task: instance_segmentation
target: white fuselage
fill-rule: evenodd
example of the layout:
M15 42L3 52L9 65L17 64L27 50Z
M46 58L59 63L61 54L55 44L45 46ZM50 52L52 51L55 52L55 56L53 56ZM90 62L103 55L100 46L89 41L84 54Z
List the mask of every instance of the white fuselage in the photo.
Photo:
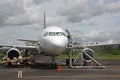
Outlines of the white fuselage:
M42 34L40 38L40 47L41 51L45 53L47 55L55 56L61 54L66 48L68 43L68 39L66 34L64 30L60 28L55 26L50 26L52 27L49 27L43 30Z

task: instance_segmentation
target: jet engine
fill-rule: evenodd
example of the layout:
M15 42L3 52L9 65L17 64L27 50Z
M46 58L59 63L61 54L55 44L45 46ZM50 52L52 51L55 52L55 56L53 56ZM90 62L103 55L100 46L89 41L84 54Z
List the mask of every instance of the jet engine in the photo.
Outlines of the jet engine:
M11 59L14 59L14 57L19 58L20 54L21 55L20 51L16 48L12 48L8 50L7 53L7 57Z
M91 58L90 57L94 57L94 51L91 49L90 48L85 48L85 49L83 49L83 53L82 53L82 60L86 62L91 62ZM85 53L87 53L89 56L87 56ZM89 57L89 56L91 56Z

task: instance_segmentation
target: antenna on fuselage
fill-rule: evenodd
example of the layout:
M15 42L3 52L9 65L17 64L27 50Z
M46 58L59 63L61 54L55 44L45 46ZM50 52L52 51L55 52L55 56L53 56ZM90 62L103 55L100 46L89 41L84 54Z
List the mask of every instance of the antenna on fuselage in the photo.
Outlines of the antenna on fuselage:
M46 27L46 19L45 10L44 13L44 30Z

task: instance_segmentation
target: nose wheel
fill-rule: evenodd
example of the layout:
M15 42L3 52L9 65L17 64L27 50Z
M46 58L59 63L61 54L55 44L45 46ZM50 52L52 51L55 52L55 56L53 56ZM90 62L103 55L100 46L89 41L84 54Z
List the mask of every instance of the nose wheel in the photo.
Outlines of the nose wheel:
M57 69L57 65L55 61L55 56L52 56L52 58L51 69Z
M51 63L50 67L51 65L51 69L57 69L57 64L55 63Z

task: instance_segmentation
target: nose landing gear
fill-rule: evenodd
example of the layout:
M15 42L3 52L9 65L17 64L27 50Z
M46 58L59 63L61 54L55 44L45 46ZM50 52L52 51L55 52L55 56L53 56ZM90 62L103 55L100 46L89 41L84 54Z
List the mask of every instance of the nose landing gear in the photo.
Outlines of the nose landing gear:
M50 66L51 66L51 69L57 69L57 65L55 61L55 56L52 56L52 62Z

